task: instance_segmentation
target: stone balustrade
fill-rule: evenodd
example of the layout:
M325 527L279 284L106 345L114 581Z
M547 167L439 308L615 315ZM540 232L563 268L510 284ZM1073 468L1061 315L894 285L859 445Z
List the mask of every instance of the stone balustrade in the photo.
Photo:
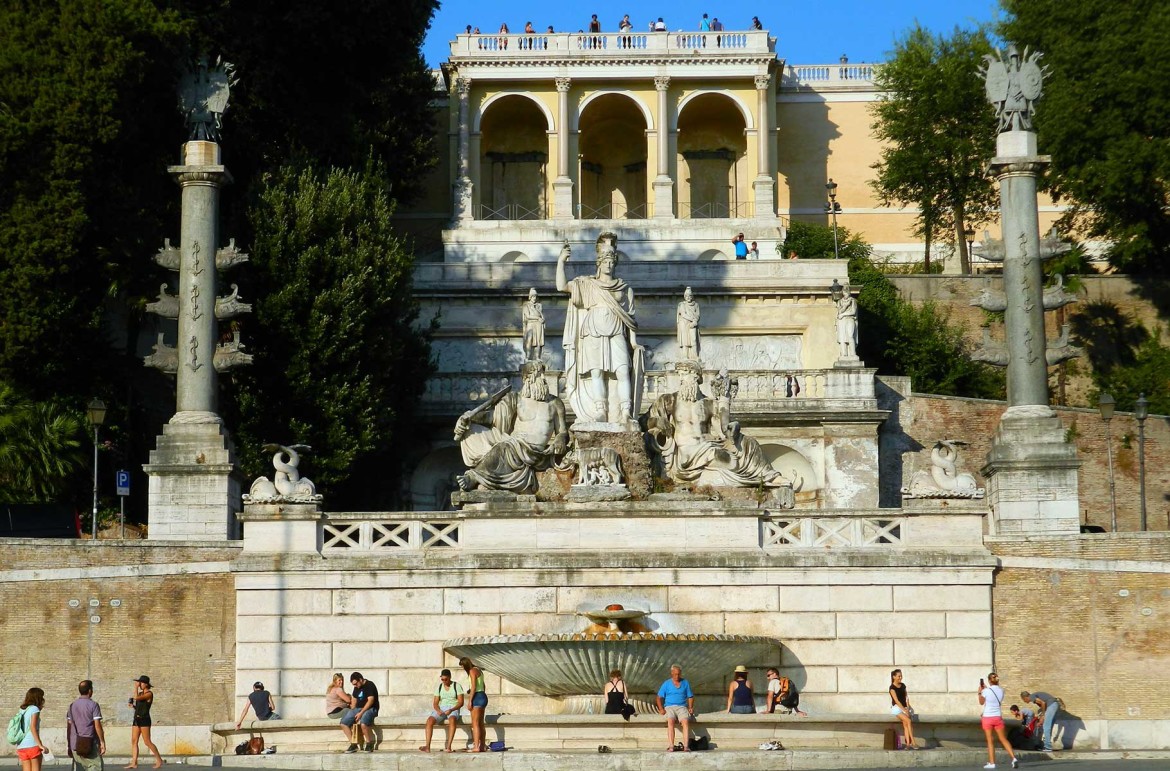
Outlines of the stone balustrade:
M450 44L451 60L483 58L543 59L548 57L571 58L668 56L691 57L697 52L710 55L756 53L774 53L775 38L770 37L767 31L737 31L703 32L688 31L644 32L627 32L528 34L459 34Z
M738 391L732 402L733 414L737 403L750 410L754 403L779 402L779 410L799 410L822 409L824 400L863 400L862 407L873 407L867 403L874 399L872 370L837 368L838 369L738 370L728 373L738 380ZM520 386L519 374L512 372L457 372L435 374L428 380L422 403L431 413L461 412L484 400L497 391L509 385L516 389ZM642 403L647 406L660 395L678 390L677 374L672 370L651 370L646 372ZM562 372L550 370L546 375L551 392L564 398L564 378ZM720 374L715 370L706 370L703 381L709 384ZM777 410L774 403L769 409Z
M682 551L733 550L758 554L818 555L833 549L883 551L948 547L981 548L984 507L941 502L912 509L884 509L772 510L767 502L708 501L698 497L681 498L667 493L642 501L612 502L608 504L541 502L527 496L514 502L493 502L487 509L472 505L459 512L449 511L322 513L311 506L248 505L240 518L245 524L244 551L255 553L313 553L331 557L348 556L465 554L486 551L541 552L590 550L603 543L607 551L669 549Z
M796 89L800 88L813 89L828 87L857 87L872 88L876 71L880 65L863 63L857 64L838 63L830 64L786 65L780 86L784 89Z

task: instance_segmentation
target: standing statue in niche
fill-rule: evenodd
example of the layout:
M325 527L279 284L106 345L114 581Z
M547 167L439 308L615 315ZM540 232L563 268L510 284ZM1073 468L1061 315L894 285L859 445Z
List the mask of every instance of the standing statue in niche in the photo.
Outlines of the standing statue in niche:
M568 434L565 408L561 399L550 394L543 363L537 360L525 362L521 368L522 384L520 393L513 392L509 386L491 397L487 402L463 414L457 421L453 437L459 444L468 471L456 479L459 487L466 491L478 488L524 494L535 492L538 488L537 471L547 469L565 454L568 444ZM473 424L484 427L473 432Z
M659 396L651 407L647 418L647 430L669 476L675 481L726 486L750 487L759 486L779 487L789 484L768 462L759 444L755 439L740 432L739 423L730 420L730 402L735 388L731 378L721 380L718 398L705 398L700 389L702 374L701 362L686 361L675 364L681 380L678 392Z
M522 316L523 338L526 360L541 360L545 338L545 322L542 305L538 300L538 295L535 288L530 288L527 301L522 308Z
M556 271L556 289L570 295L563 336L566 387L578 421L631 425L639 409L644 371L644 348L637 344L633 288L613 274L618 261L617 235L606 232L596 242L596 274L567 280L566 265L572 251L567 241L559 254ZM610 382L616 390L616 405L611 404Z
M842 287L835 279L831 290L836 306L836 329L840 360L850 360L857 359L857 342L858 338L857 317L858 308L856 299L851 294L848 283Z
M699 345L700 341L699 329L700 313L700 307L694 299L691 287L685 287L683 299L677 306L676 319L676 338L682 360L698 360L700 355Z

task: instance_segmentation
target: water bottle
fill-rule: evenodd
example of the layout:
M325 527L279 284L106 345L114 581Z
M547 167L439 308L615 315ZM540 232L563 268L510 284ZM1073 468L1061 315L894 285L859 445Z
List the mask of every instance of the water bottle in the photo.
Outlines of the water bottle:
M592 698L587 703L587 714L594 715L594 708Z

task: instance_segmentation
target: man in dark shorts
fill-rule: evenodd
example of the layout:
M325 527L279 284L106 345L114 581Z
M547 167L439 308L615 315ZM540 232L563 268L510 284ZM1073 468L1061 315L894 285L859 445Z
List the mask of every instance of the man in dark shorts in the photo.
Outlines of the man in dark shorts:
M366 752L374 752L374 739L372 727L380 707L378 689L374 684L364 678L360 672L353 672L349 678L353 688L352 707L341 719L340 723L350 742L345 754L351 754L359 751L358 740L362 740Z
M103 759L106 749L100 706L93 699L93 685L91 680L83 680L78 685L79 697L70 704L66 717L69 754L73 759L72 771L103 771Z

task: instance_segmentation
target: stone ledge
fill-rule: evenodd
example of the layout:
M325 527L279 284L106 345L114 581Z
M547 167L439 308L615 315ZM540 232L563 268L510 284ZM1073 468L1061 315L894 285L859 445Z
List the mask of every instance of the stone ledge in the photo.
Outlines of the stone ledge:
M760 743L775 739L790 747L861 749L881 749L886 729L896 725L888 715L834 713L805 717L777 714L735 715L717 712L698 714L691 727L694 734L707 737L720 748L734 750L756 749ZM512 748L538 751L583 749L605 744L616 750L659 749L663 741L664 718L656 714L639 713L627 722L615 715L486 715L488 740L504 740ZM238 730L233 723L221 723L211 726L213 752L229 752L239 742L257 734L265 735L267 744L278 744L285 752L342 750L346 746L335 719L314 718L250 722ZM921 747L980 747L984 740L979 716L942 715L915 722ZM415 750L422 737L423 719L416 715L379 716L374 725L377 747L384 750ZM463 714L457 728L456 743L467 743L470 730L467 714ZM1009 727L1015 727L1019 721L1007 720Z

